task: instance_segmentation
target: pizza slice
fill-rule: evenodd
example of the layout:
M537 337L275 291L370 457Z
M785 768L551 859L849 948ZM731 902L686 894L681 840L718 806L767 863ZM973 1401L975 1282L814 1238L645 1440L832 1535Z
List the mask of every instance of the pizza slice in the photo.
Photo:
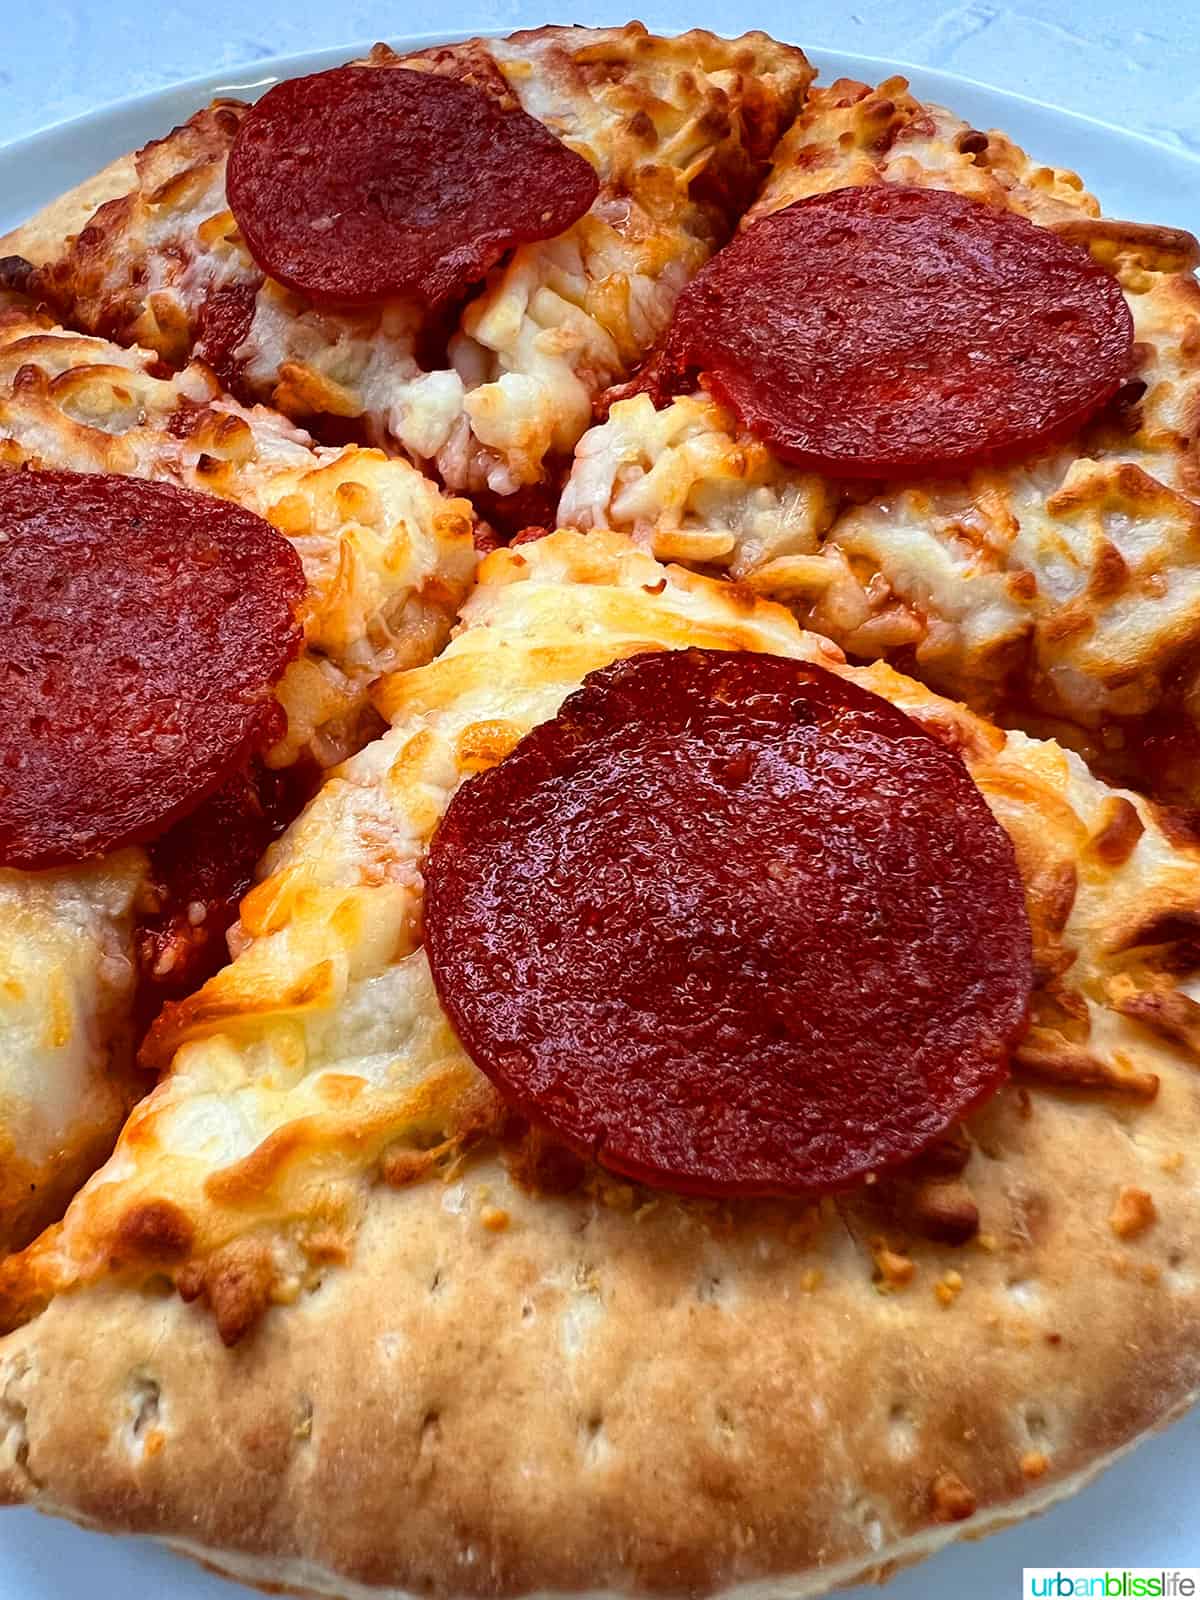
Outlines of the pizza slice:
M861 658L890 657L975 706L1051 729L1134 780L1195 790L1194 733L1170 753L1157 736L1193 726L1191 656L1200 634L1200 480L1196 457L1200 393L1200 297L1195 240L1178 230L1108 221L1075 174L1039 165L999 132L980 132L891 79L874 89L845 80L815 91L778 149L769 179L728 257L724 283L689 289L694 346L665 386L652 368L580 442L556 520L565 525L624 529L657 554L722 571L794 606L800 618ZM773 325L753 358L712 347L714 294L749 351L764 303L806 324L817 360L834 345L843 389L812 408L845 428L831 455L782 435L783 374L757 370L799 342ZM780 266L793 236L826 218L827 271L799 294ZM1086 248L1119 300L1094 281L1095 305L1072 323L1064 275L1071 261L1054 240ZM872 262L854 290L855 259L837 256L838 213L853 212ZM951 270L936 241L941 223L977 233ZM985 298L975 272L984 249L992 280ZM958 336L961 367L918 350L946 352ZM989 337L997 385L984 394Z
M678 291L726 236L753 196L772 149L813 77L803 53L753 32L730 42L699 30L664 39L633 23L621 29L543 28L496 40L475 39L402 57L380 45L364 63L275 87L259 110L218 102L137 155L137 185L101 207L86 227L63 240L56 210L10 237L8 247L39 262L35 286L72 325L152 349L176 366L199 354L242 399L269 401L290 416L356 435L429 465L449 488L482 493L501 522L510 496L518 528L535 502L544 521L554 499L532 494L590 423L593 396L628 375L660 336ZM416 183L385 202L390 223L411 213L430 259L399 261L396 228L370 226L381 184Z
M225 956L224 935L259 856L313 790L315 774L359 746L379 727L367 691L381 673L430 658L442 644L474 573L471 509L449 499L407 464L358 447L318 451L298 428L262 408L243 408L221 392L210 371L197 363L166 378L149 352L63 331L16 300L0 311L0 523L13 567L3 575L9 717L3 740L6 771L23 771L41 749L52 766L27 798L8 780L0 797L0 973L0 1147L0 1250L27 1243L107 1154L129 1107L149 1081L133 1064L137 1038L163 998L193 988ZM192 630L225 632L247 659L277 630L282 655L266 672L273 709L260 728L205 766L203 718L183 728L169 700L190 690L239 698L257 693ZM236 585L259 594L253 567L240 567L231 592L212 598L206 574L221 574L224 557L174 573L170 547L204 537L213 496L241 515L237 538L275 540L285 555L261 590L262 611L244 619ZM127 575L138 554L117 544L139 517L167 517L161 566ZM160 814L91 826L106 797L138 789L161 798ZM132 606L125 616L100 581L85 593L77 579L80 518L98 532L87 559ZM132 774L120 770L120 750L146 735L165 740L165 760ZM46 661L47 703L25 706L33 660ZM190 642L198 648L199 686L179 680ZM18 531L36 534L37 547L25 553Z
M1191 1156L1198 1058L1195 925L1200 853L1187 818L1103 785L1071 751L993 726L881 664L862 669L748 590L658 563L619 534L561 532L487 557L456 637L434 663L387 679L380 698L392 728L330 776L242 906L237 960L158 1022L148 1050L168 1072L59 1225L0 1271L9 1336L3 1350L3 1493L98 1526L149 1533L235 1577L308 1590L726 1592L755 1581L817 1590L875 1575L1051 1504L1193 1398L1200 1384ZM780 1004L796 950L809 973L805 1006Z

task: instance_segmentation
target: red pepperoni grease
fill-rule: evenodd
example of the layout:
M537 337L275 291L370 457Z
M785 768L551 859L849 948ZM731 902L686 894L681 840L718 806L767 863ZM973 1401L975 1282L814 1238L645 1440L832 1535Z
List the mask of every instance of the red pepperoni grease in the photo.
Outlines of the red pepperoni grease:
M885 185L843 189L805 199L759 220L715 257L679 296L657 383L676 388L695 371L745 427L793 464L844 477L890 477L956 473L1030 454L1075 433L1116 391L1131 369L1132 317L1116 279L1095 264L1085 249L1023 219L949 192Z
M269 690L301 643L296 610L305 590L303 571L293 547L267 523L238 505L165 484L126 478L61 472L0 472L0 690L6 713L0 724L0 863L31 869L75 862L161 833L282 732L283 711Z
M318 775L312 763L299 762L277 771L255 759L232 775L194 810L153 841L147 850L156 909L142 913L134 936L140 975L138 1002L147 1026L167 998L181 998L193 992L229 958L225 935L237 917L239 902L252 886L256 868L269 845L293 822L317 788Z
M396 296L416 296L431 307L484 275L509 248L563 232L587 210L599 190L593 167L523 109L507 109L478 87L446 76L402 68L349 66L283 82L270 89L243 118L229 159L227 189L230 206L254 260L273 278L320 301L358 305Z
M554 719L533 730L502 763L460 788L433 840L427 864L426 944L439 996L472 1059L527 1118L620 1173L654 1185L709 1195L813 1194L840 1189L912 1157L1006 1078L1008 1050L1025 1024L1032 979L1030 932L1013 850L959 758L888 702L816 666L775 656L695 650L638 655L591 674Z

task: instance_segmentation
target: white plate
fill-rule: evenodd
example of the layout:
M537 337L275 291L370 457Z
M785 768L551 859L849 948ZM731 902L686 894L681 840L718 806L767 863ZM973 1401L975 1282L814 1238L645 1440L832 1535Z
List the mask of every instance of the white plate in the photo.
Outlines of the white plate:
M1200 1414L1196 1414L1127 1458L1088 1490L1044 1517L977 1544L952 1549L898 1578L887 1590L887 1600L1017 1600L1023 1566L1175 1567L1200 1564ZM909 77L917 95L948 104L978 127L999 127L1043 159L1081 171L1110 214L1200 230L1200 161L1120 129L953 75L820 49L810 53L826 82L842 74L875 82L897 70ZM365 47L348 46L257 63L243 75L211 75L162 92L135 97L0 149L0 234L115 157L167 131L218 93L252 98L278 78L320 70L361 54ZM89 1600L126 1600L133 1593L165 1600L236 1600L253 1592L229 1585L143 1541L104 1539L22 1509L0 1517L0 1600L53 1600L86 1594ZM403 49L444 41L451 35L429 34L392 41ZM874 1600L877 1589L851 1592L847 1600Z

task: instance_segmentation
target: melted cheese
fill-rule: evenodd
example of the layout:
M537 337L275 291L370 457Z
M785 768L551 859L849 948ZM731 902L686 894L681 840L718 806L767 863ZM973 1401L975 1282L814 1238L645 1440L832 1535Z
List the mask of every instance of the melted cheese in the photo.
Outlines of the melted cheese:
M135 978L132 945L132 912L146 868L143 853L130 849L93 866L32 874L0 869L0 1173L0 1252L26 1242L40 1222L61 1212L71 1194L108 1152L125 1113L141 1088L132 1066L129 1015Z
M919 104L896 78L874 91L846 82L816 92L778 150L771 176L747 222L805 196L852 184L892 182L948 188L1069 232L1117 273L1132 311L1143 396L1122 420L1101 420L1070 446L1008 469L884 491L857 505L814 474L786 468L705 395L684 396L657 413L645 395L614 403L607 421L582 437L559 508L560 525L620 528L660 556L713 565L795 606L802 620L861 657L909 649L931 681L984 707L1014 693L1044 711L1086 724L1155 707L1181 654L1200 638L1200 517L1196 427L1200 416L1200 287L1190 274L1187 236L1098 219L1098 206L1073 174L1036 164L1000 133L980 134L941 108Z
M1158 936L1145 925L1194 908L1200 889L1200 851L1173 841L1148 801L1110 791L1059 746L1004 733L883 665L850 669L832 644L800 630L788 612L722 583L659 564L619 535L563 533L488 557L456 638L433 664L388 679L379 697L392 729L331 775L319 797L269 854L269 873L243 904L238 959L158 1025L151 1048L171 1072L132 1116L113 1158L78 1197L63 1225L2 1275L11 1317L21 1316L57 1290L114 1273L170 1272L190 1293L207 1292L228 1337L242 1329L233 1250L257 1250L267 1300L287 1301L348 1250L371 1185L389 1171L413 1180L453 1166L466 1142L497 1124L495 1093L463 1055L437 1002L420 939L423 853L458 784L503 757L530 728L550 716L589 671L637 650L691 646L760 650L819 662L893 701L961 751L977 784L1014 842L1028 895L1039 972L1062 975L1062 950L1073 950L1069 987L1050 984L1035 998L1035 1038L1043 1072L1074 1071L1085 1041L1092 1070L1141 1092L1142 1035L1125 1002L1151 980L1130 964L1130 952ZM1122 848L1106 848L1118 819L1125 827ZM1195 1072L1179 1057L1181 1079Z
M143 866L140 852L129 850L93 867L31 874L0 869L0 917L5 933L0 959L0 1037L5 1071L0 1093L6 1131L20 1159L42 1162L62 1143L77 1105L92 1097L100 1108L108 1096L94 1078L94 1062L106 1056L105 1020L107 1013L120 1010L132 989L133 974L128 935L133 904Z

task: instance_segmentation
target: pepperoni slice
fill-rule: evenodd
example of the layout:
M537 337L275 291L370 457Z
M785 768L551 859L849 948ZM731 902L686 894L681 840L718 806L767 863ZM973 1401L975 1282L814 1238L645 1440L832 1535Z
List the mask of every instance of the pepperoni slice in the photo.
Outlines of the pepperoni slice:
M73 862L159 835L174 819L191 811L255 751L272 743L282 731L283 711L269 690L301 643L296 611L305 589L302 567L292 546L263 520L234 504L164 484L88 474L0 472L0 689L6 713L0 724L0 863L29 869Z
M769 655L693 650L640 655L598 671L500 764L460 788L434 838L427 863L426 943L439 996L470 1056L521 1114L614 1170L648 1183L701 1194L812 1194L840 1189L914 1156L1004 1080L1009 1048L1024 1025L1032 981L1030 933L1013 850L959 758L889 703L818 667Z
M696 371L750 432L765 440L788 462L847 478L957 473L1032 453L1075 433L1116 391L1131 369L1133 318L1117 283L1083 249L1021 218L948 192L897 186L849 188L808 198L761 219L715 257L680 295L665 346L667 379Z
M593 167L523 109L507 109L478 87L446 76L407 69L351 66L282 82L268 91L242 120L230 157L227 182L229 204L255 262L277 280L318 300L344 304L370 303L394 296L414 296L431 306L481 278L513 245L558 235L587 211L599 189Z

